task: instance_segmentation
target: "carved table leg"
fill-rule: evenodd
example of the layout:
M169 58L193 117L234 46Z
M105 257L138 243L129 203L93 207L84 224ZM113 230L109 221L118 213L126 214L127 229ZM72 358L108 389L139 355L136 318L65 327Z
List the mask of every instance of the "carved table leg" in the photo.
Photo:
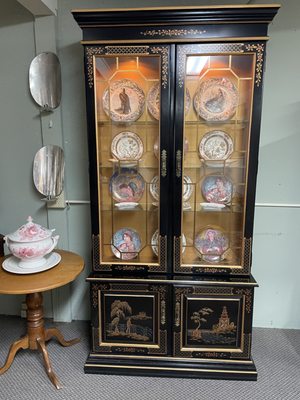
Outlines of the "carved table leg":
M47 341L51 339L53 337L55 337L61 345L66 347L78 343L80 340L80 338L76 338L71 340L66 341L63 336L59 329L54 327L55 328L50 328L45 330L45 341Z
M55 386L57 389L61 388L58 380L52 369L49 358L47 350L45 344L45 337L46 335L44 326L43 299L42 293L35 293L26 295L27 311L27 328L29 339L29 348L34 350L38 349L42 352L44 364L47 374L50 380Z
M38 337L37 342L38 346L42 353L44 361L45 368L48 376L50 380L54 385L57 389L60 389L62 387L59 382L58 379L54 373L51 366L47 349L46 348L45 342L39 338Z
M55 337L62 346L70 346L80 341L80 339L75 339L67 341L64 338L61 332L56 328L45 329L44 327L43 298L42 293L33 293L31 294L27 294L26 298L27 310L27 335L13 343L10 348L5 364L0 369L0 375L7 371L13 361L18 350L23 349L40 350L42 354L45 367L48 377L57 389L61 388L58 379L54 373L51 366L47 349L45 343L53 337Z
M22 338L14 342L11 346L4 365L0 369L0 375L7 371L10 367L13 361L18 350L23 349L27 349L29 348L29 344L28 337L27 335Z

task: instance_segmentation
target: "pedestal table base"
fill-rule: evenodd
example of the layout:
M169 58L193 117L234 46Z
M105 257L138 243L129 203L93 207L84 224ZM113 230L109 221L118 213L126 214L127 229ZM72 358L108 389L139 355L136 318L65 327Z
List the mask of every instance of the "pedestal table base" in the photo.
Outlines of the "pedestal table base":
M61 332L56 328L44 329L43 299L42 293L26 294L27 314L27 334L20 339L12 343L8 355L4 364L0 369L0 375L1 375L8 370L12 363L18 350L23 349L39 350L42 354L45 368L48 376L50 380L58 390L62 387L53 371L46 346L46 342L55 337L62 346L70 346L80 341L80 339L75 339L67 341L64 338Z

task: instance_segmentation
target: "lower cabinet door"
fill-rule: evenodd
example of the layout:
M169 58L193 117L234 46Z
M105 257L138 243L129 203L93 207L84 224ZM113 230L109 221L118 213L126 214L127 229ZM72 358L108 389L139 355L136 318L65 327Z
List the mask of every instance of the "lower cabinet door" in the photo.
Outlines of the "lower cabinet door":
M171 324L171 317L172 313L169 307L169 294L170 288L166 285L161 284L141 283L102 282L91 284L91 291L92 315L92 351L99 354L115 356L124 355L144 356L145 355L169 355L168 343L169 341L168 328Z
M243 360L250 360L253 293L253 288L234 286L214 287L213 283L208 286L174 286L174 310L173 343L173 356L178 357L186 358L218 360L230 359Z
M147 277L143 279L120 277L89 277L91 286L92 322L92 333L91 350L85 364L85 373L169 376L194 378L198 377L209 378L255 380L257 376L256 368L250 354L253 296L255 281L245 279L241 282L237 280L202 281L189 281L170 279L162 282L162 278Z

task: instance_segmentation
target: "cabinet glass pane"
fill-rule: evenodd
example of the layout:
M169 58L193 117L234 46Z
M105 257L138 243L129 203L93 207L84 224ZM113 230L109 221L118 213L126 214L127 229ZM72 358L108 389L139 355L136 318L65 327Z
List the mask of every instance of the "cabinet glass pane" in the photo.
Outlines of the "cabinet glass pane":
M99 213L100 237L100 263L107 264L159 264L159 205L160 201L159 180L159 149L160 139L159 124L160 112L159 108L160 90L160 58L156 56L96 56L94 65L96 121Z
M191 55L187 57L185 73L185 100L183 178L182 237L182 266L238 267L242 265L246 199L249 146L254 78L254 56L250 54L225 54L223 55Z

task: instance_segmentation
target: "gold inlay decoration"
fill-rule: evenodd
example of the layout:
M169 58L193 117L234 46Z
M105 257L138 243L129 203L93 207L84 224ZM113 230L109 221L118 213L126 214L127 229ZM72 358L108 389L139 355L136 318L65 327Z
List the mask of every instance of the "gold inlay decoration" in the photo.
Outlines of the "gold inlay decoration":
M97 308L98 304L98 285L96 284L92 284L92 304L93 308Z
M183 87L184 83L185 75L185 71L186 55L188 54L199 53L200 50L202 54L209 53L232 53L256 52L256 66L255 83L258 88L262 81L263 66L265 47L264 43L247 44L241 43L225 43L223 44L199 44L201 45L193 44L179 47L179 76L178 81L179 87Z
M96 55L142 55L149 54L149 46L143 46L145 45L141 46L97 46L99 47L92 46L88 46L85 48L87 61L87 68L88 84L91 89L94 84L93 58Z
M116 291L120 291L139 292L148 291L148 285L147 283L138 285L134 283L130 284L126 283L111 283L110 285L110 289Z
M235 292L235 293L240 294L244 296L245 296L245 308L248 314L249 312L249 315L252 311L252 293L253 293L251 289L237 289Z
M85 48L87 61L87 66L88 84L90 88L92 88L94 84L94 80L93 61L93 57L96 55L100 55L104 53L104 48L102 47L96 47L92 46L94 47L87 47Z
M169 36L167 37L175 36L196 35L201 35L207 32L205 31L207 30L191 29L150 29L152 30L148 30L140 32L140 35L153 37L154 36Z
M252 242L252 238L244 238L243 242L244 246L243 263L243 268L244 268L246 273L250 273L251 265L251 258Z
M151 52L154 54L161 54L162 56L162 70L161 74L162 86L165 90L167 88L169 79L169 48L165 46L156 46L151 48Z
M93 270L97 271L101 270L102 271L111 271L112 267L112 265L110 264L100 264L100 239L99 235L93 235L92 238L92 242L93 258L92 263L93 261Z
M243 352L241 353L234 354L234 358L238 358L247 359L250 357L251 346L251 342L252 338L251 334L244 334L243 337Z
M160 346L155 348L149 348L148 353L150 355L161 354L165 355L167 352L167 331L161 331L159 332L160 342Z
M167 236L161 236L160 234L159 239L159 243L160 261L160 265L158 269L156 270L160 271L165 272L167 271Z
M181 271L181 235L180 237L176 237L175 235L173 244L174 250L174 271Z
M175 356L179 357L192 358L193 356L193 355L192 351L181 351L181 333L174 332L174 352Z
M165 300L162 300L161 303L161 324L164 325L165 325L166 321L166 304Z
M149 54L149 46L105 46L105 54L108 55L141 55L139 54L145 55Z
M181 302L177 301L175 307L175 326L178 327L180 326L180 303Z
M181 89L184 85L185 75L186 62L186 58L187 54L199 53L200 50L201 54L210 53L227 53L231 52L240 53L244 52L244 43L212 44L194 44L182 46L179 46L179 55L178 60L179 68L178 66L179 73L178 80L178 84Z
M257 87L259 87L261 83L262 79L263 67L264 54L265 48L265 44L263 43L260 43L256 44L248 44L244 47L247 51L256 52L256 71L255 82Z
M166 177L167 175L167 152L166 150L162 150L161 155L161 175L162 177Z
M182 154L181 150L177 150L176 155L176 177L180 178L182 173L182 169L181 165L182 159Z
M198 353L204 356L202 357L213 358L221 358L225 356L227 356L227 354L225 353L209 352L203 352L205 353L200 352ZM197 357L197 354L194 356Z
M202 287L194 286L193 289L193 293L196 294L200 294L205 295L209 294L228 295L232 295L233 293L233 292L232 288L212 287Z

